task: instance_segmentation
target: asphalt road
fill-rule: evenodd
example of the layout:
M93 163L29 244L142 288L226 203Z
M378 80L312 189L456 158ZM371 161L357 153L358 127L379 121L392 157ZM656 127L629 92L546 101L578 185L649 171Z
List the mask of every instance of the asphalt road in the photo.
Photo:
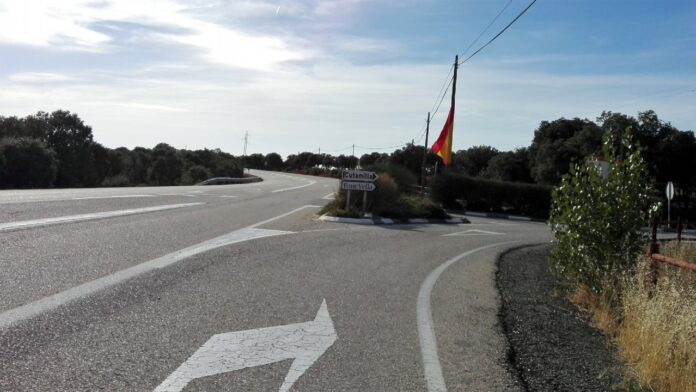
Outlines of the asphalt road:
M196 187L0 191L0 390L29 391L135 390L236 391L374 391L515 390L519 387L506 362L507 347L498 322L499 299L494 280L496 255L511 247L551 240L544 224L475 218L470 225L355 226L318 221L316 214L337 187L337 180L257 171L265 180L254 184Z

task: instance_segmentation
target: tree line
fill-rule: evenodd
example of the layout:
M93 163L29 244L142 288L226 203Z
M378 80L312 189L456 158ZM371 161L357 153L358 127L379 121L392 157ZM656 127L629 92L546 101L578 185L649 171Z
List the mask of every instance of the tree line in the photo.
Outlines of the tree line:
M50 113L42 112L22 118L0 116L0 188L121 186L194 184L212 177L241 177L244 168L287 171L338 176L342 169L388 163L406 168L416 177L420 176L425 146L409 144L390 153L374 152L360 156L321 154L306 151L289 155L284 159L276 152L236 157L217 149L183 150L161 143L152 148L107 148L93 140L92 128L84 123L77 114L60 110ZM490 146L476 146L454 152L453 163L447 170L469 176L501 181L557 185L572 161L601 155L603 131L609 130L619 135L628 127L632 129L639 143L646 148L644 155L651 177L659 188L671 180L683 191L696 192L696 139L692 131L682 131L660 119L654 111L639 112L637 117L605 111L594 120L576 118L542 121L534 132L531 145L510 151L500 151ZM439 158L428 151L426 155L426 169L431 174Z
M195 184L211 177L241 177L243 172L240 159L219 150L187 150L177 149L165 143L158 144L153 148L136 147L132 150L124 147L110 149L93 140L92 128L84 123L77 114L62 110L51 112L41 112L21 118L0 116L0 188L24 188L120 186Z

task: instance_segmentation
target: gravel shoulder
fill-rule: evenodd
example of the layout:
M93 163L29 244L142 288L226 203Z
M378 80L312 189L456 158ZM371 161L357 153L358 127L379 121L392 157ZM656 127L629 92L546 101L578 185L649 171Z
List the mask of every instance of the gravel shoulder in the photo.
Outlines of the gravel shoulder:
M509 344L509 359L524 388L529 391L603 391L622 390L622 366L616 356L615 350L600 332L588 324L585 316L566 300L567 288L563 281L550 272L546 260L551 245L543 245L514 249L502 255L499 259L496 280L502 301L500 320Z

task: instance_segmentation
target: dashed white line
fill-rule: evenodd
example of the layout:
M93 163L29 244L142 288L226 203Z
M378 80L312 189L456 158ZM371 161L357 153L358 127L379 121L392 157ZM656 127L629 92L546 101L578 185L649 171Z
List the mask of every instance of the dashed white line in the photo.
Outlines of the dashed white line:
M205 204L206 203L188 203L164 205L141 208L109 211L76 215L56 217L6 223L0 224L0 232L24 229L33 227L53 225L67 223L100 219L129 215L139 214L187 207Z

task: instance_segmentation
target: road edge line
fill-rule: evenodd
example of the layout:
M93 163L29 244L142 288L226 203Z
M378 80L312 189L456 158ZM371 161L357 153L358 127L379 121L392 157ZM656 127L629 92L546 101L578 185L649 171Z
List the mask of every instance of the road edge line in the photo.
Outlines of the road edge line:
M504 241L480 247L467 251L456 256L443 263L433 270L422 283L418 294L416 311L417 315L417 325L423 365L427 388L428 392L445 392L447 389L437 351L437 341L432 318L431 301L431 294L436 282L445 270L453 264L471 255L481 251L500 246L516 243L521 241Z

